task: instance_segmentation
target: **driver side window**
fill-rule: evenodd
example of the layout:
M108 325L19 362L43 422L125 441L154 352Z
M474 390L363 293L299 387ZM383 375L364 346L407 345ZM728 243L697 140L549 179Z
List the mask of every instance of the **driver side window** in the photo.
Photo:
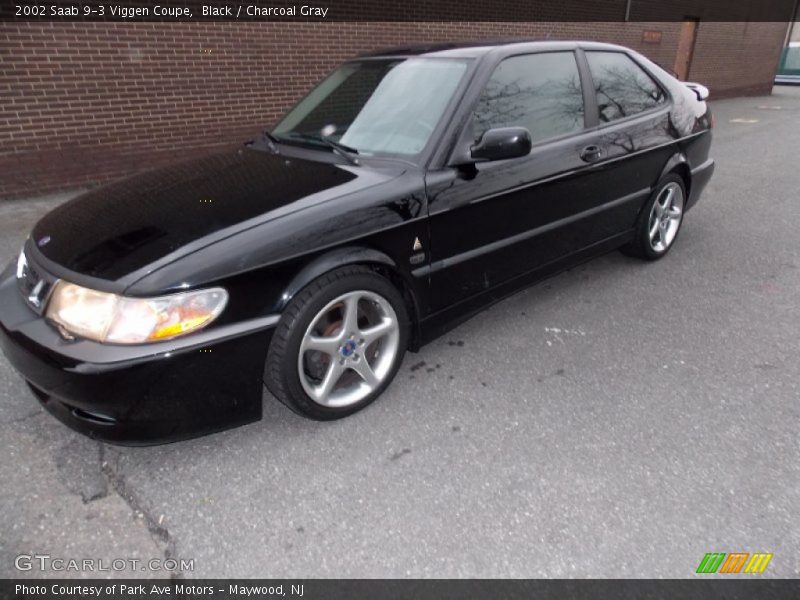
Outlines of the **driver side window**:
M534 143L584 129L584 103L578 68L573 52L552 52L508 57L498 65L483 91L473 115L472 123L476 141L489 129L501 127L521 126L527 128Z

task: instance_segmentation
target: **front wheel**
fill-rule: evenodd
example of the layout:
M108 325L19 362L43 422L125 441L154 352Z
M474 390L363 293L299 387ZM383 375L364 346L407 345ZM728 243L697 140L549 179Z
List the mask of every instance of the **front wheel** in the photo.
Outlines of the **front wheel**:
M660 180L639 218L636 228L635 237L631 244L626 248L630 254L649 260L656 260L662 258L667 253L674 243L682 224L685 206L686 195L684 181L679 175L673 173L667 175Z
M319 420L330 420L343 417L362 409L377 398L394 378L406 349L409 328L407 312L402 296L389 281L366 267L352 266L335 270L318 278L301 291L287 307L273 337L267 357L265 382L272 393L291 409L307 417Z

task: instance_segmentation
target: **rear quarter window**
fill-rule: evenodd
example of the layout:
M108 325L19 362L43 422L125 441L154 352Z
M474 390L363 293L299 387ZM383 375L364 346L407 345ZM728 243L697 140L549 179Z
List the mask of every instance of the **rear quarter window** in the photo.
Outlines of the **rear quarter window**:
M618 52L587 51L586 55L593 81L600 122L609 122L641 113L654 108L666 102L667 96L663 90L650 75L646 72L626 54Z

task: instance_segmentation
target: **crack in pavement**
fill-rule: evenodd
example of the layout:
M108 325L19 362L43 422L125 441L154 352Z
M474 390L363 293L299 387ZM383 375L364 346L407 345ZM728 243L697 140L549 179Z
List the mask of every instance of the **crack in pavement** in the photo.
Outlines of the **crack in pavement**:
M106 457L106 446L101 442L97 442L99 447L101 471L104 475L108 484L123 500L133 512L137 516L143 520L148 530L158 545L162 545L164 560L173 559L177 556L176 549L176 541L167 528L162 525L144 506L141 500L128 483L126 479L119 469L119 456L116 452L114 458ZM176 571L172 571L169 579L181 579L181 574Z
M84 504L88 504L97 500L107 497L109 486L106 478L101 469L102 457L102 451L98 450L97 444L87 439L74 438L65 444L60 446L53 454L53 460L59 480L69 492L79 496Z
M2 421L3 424L17 424L28 421L36 417L40 416L45 413L39 410L22 416Z

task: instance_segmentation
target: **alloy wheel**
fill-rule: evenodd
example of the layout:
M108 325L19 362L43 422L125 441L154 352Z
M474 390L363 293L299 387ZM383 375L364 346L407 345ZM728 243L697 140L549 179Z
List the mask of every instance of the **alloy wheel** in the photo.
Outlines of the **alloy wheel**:
M304 390L315 403L328 407L346 407L360 402L379 387L388 377L398 353L400 338L400 329L396 313L389 301L375 292L360 290L346 293L329 302L312 320L304 335L300 347L297 364L299 379Z
M653 204L648 222L649 226L649 239L652 250L660 254L666 251L675 239L682 220L684 205L684 194L680 184L671 181L661 191Z

